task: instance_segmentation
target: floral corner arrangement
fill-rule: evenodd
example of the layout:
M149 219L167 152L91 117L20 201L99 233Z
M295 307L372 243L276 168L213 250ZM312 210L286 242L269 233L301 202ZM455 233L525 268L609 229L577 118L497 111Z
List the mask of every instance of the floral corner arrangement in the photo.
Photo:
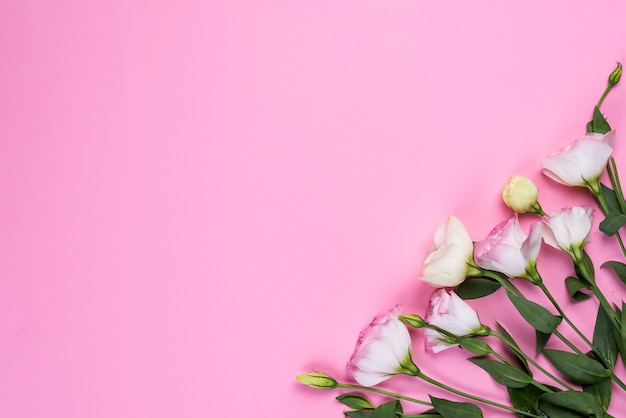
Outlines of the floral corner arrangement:
M591 206L569 206L546 215L538 200L539 193L534 183L526 177L514 175L502 189L503 200L513 211L512 217L494 227L485 239L474 243L460 219L451 216L436 229L433 244L423 263L421 280L435 287L426 316L404 313L399 305L375 318L360 334L354 351L347 365L347 375L355 382L345 383L327 374L315 371L297 376L299 382L312 388L344 390L336 399L350 409L343 414L351 418L457 418L483 417L482 405L490 405L510 412L512 416L542 418L612 417L608 412L613 391L626 391L625 377L616 376L615 369L619 358L626 365L626 303L610 301L596 283L594 263L585 248L593 228ZM542 173L560 184L587 189L605 218L597 226L602 233L616 239L626 260L626 250L620 231L626 224L626 204L613 153L615 134L600 110L605 97L619 83L623 67L618 62L586 128L586 133L565 148L541 160ZM414 330L423 330L426 350L437 353L457 346L475 355L468 360L488 374L507 392L510 403L504 404L469 393L426 375L415 360L410 333ZM543 243L567 254L571 260L572 269L566 273L564 283L573 302L596 298L598 307L592 336L583 333L555 298L536 267ZM514 330L507 330L500 323L485 325L466 300L486 297L499 291L503 303L510 303L523 319L534 328L536 337L535 352L528 354L516 343ZM425 385L432 385L450 394L450 400L429 395L428 399L418 399L374 387L399 374L415 377ZM521 279L539 288L544 303L529 300L515 283ZM623 260L611 260L602 263L626 285L626 265ZM389 398L376 406L365 396L367 391L377 393ZM562 333L564 326L580 337L581 344L574 344ZM551 337L560 340L567 349L561 350L546 348ZM537 220L526 230L520 225L519 216L533 217ZM423 412L405 414L402 407L416 403ZM542 355L553 367L548 370L536 361Z

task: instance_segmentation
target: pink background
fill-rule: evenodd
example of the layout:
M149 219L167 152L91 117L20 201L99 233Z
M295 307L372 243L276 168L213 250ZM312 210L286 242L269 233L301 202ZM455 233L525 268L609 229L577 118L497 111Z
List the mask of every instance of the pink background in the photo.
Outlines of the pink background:
M259 1L7 1L0 6L0 417L152 417L341 417L344 408L332 399L338 394L298 386L293 377L316 368L348 381L344 369L359 332L374 316L401 302L408 312L423 313L432 289L416 280L436 226L452 213L461 218L476 241L510 214L499 199L500 187L513 174L523 174L537 181L545 210L588 201L586 195L551 183L539 174L539 159L579 136L615 62L626 58L623 32L626 3L618 1L478 2L273 0ZM414 333L415 360L426 372L461 388L505 398L488 375L466 364L464 351L450 350L437 356L425 354L420 333ZM532 347L532 330L518 320L499 294L473 304L488 325L496 318L516 331L525 347ZM626 89L623 85L608 97L603 108L619 136L615 155L626 171L625 121ZM561 279L571 272L566 258L546 248L538 266L560 299L566 300ZM419 397L442 394L401 376L382 385ZM598 262L619 257L615 243L596 234L590 247ZM624 295L624 286L604 271L598 273L601 287L615 301ZM591 300L577 307L577 317L589 333L596 304ZM615 398L613 412L626 406L626 395ZM486 416L509 416L485 407Z

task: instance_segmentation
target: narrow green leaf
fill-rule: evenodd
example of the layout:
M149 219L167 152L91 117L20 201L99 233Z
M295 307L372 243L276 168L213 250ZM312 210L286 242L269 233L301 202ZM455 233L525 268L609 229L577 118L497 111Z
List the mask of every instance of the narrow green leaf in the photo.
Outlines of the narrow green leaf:
M561 318L552 314L544 307L523 297L509 294L508 297L518 311L527 322L537 330L547 334L552 333L561 322Z
M626 224L626 216L618 212L610 211L606 216L604 220L599 224L599 228L605 235L610 236L614 235L618 232L620 228Z
M510 400L513 406L518 409L530 413L536 413L535 408L536 403L539 397L546 392L534 385L527 385L526 387L520 388L507 388ZM518 417L526 417L524 416L518 414Z
M574 263L574 267L577 275L580 280L584 282L588 280L590 285L595 283L595 272L592 260L591 259L587 252L583 248L582 253L582 264L584 265L585 269L591 276L589 277L583 274L578 263Z
M615 192L610 188L603 184L601 184L601 193L606 204L608 208L608 212L620 212L621 210Z
M372 409L376 407L368 401L364 396L358 394L346 393L348 394L343 394L336 397L336 400L345 405L355 410Z
M433 409L431 409L419 414L407 414L403 415L403 418L443 418L443 416Z
M516 348L517 350L522 351L511 335L502 325L497 322L496 323L500 333L508 344ZM507 347L511 351L512 351L519 364L528 374L532 376L532 372L525 358L517 353L513 350Z
M588 285L587 285L582 281L575 277L570 276L565 279L565 284L567 288L569 294L571 298L575 301L579 301L586 300L592 296L588 294L581 291L584 289L588 289Z
M609 378L605 378L599 382L591 385L583 385L582 387L583 391L592 395L596 398L604 410L607 410L610 404L611 399L612 387L612 380Z
M527 385L532 381L532 378L521 370L515 367L490 359L469 359L469 361L480 367L488 373L494 380L500 384L508 387L517 388L525 387Z
M546 349L542 352L558 371L573 382L581 384L593 384L602 380L610 375L610 371L605 368L601 363L584 355L576 354L560 350Z
M549 334L543 333L537 330L535 330L536 336L536 351L537 355L541 353L543 350L549 339L552 334Z
M610 131L611 128L606 119L601 112L599 108L596 105L594 108L592 120L587 124L587 131L597 133L604 134Z
M601 265L603 266L600 267L607 267L613 270L618 277L622 282L622 283L626 284L626 264L616 261L608 261Z
M614 327L610 318L601 305L598 310L593 336L593 344L597 349L597 355L601 357L604 363L612 369L614 368L618 354L618 346L615 337Z
M351 418L403 418L403 410L401 405L399 401L395 400L380 405L380 406L373 410L366 411L366 410L344 412L344 416Z
M468 338L461 338L457 340L460 346L474 354L483 355L488 354L493 352L492 348L488 344L483 341L476 338L466 337Z
M455 402L430 396L431 402L435 410L445 418L457 418L461 417L466 418L482 418L483 416L481 409L477 406L471 403L463 402Z
M619 320L620 327L619 332L619 338L617 342L619 347L622 358L622 362L626 365L626 305L623 300L621 308L617 317Z
M454 289L456 294L464 300L481 298L497 291L501 285L496 281L486 278L479 277L466 280Z
M587 417L591 416L600 417L604 416L604 410L600 404L594 396L588 393L569 390L571 391L565 391L553 393L546 393L540 396L537 403L539 409L551 417L576 417L580 416ZM567 411L573 414L567 416ZM576 413L581 414L583 415L576 415Z

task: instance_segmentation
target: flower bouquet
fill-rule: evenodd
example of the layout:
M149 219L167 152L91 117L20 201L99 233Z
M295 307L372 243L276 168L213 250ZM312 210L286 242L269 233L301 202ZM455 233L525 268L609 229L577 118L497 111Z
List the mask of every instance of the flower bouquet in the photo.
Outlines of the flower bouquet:
M420 279L435 288L426 315L404 313L399 305L376 318L359 335L355 350L348 363L347 372L353 383L345 383L327 374L316 371L297 376L298 381L312 388L345 390L336 399L346 406L345 416L352 418L482 417L484 405L509 411L512 416L541 418L612 417L608 412L613 392L626 391L625 377L615 374L619 358L626 365L626 302L610 301L597 284L594 263L585 248L593 229L594 211L590 205L568 206L547 215L539 203L537 186L525 176L513 175L502 191L503 200L513 211L512 216L494 227L485 239L474 242L459 219L451 215L436 231L432 247L424 260ZM620 246L624 260L610 260L602 263L626 285L626 249L620 231L626 223L626 204L614 158L615 133L600 110L605 97L619 82L623 66L619 64L609 77L607 86L594 109L584 135L571 144L541 161L542 173L560 184L587 189L601 211L602 220L598 226L601 233L614 238ZM490 376L508 395L508 404L492 400L465 391L427 375L415 360L410 336L411 330L423 330L426 350L437 353L457 346L473 355L468 360ZM592 334L585 334L557 301L536 267L543 243L567 254L573 266L563 281L574 304L594 297L598 305ZM508 303L535 330L535 352L529 353L518 344L515 329L507 329L500 323L484 324L467 300L496 295L498 303ZM429 395L427 399L419 399L375 387L392 377L400 374L412 376L449 394L446 398ZM542 298L541 304L529 299L522 290L529 287L536 287ZM367 391L383 395L386 399L377 405L368 400ZM408 414L403 411L407 404L417 404L421 412ZM558 339L564 349L547 348L550 339ZM569 340L568 334L577 335L577 344ZM520 222L522 215L529 226L525 229Z

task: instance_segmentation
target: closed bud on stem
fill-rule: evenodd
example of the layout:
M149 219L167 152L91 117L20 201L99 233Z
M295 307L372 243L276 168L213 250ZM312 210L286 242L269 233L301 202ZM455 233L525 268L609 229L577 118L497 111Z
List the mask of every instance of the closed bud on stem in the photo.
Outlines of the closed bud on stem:
M513 175L508 182L502 189L502 196L506 205L518 213L528 213L526 212L537 213L535 206L537 205L538 195L538 189L534 183L529 179L525 177L517 175Z
M616 69L610 74L608 82L610 87L614 86L620 81L622 72L622 64L618 62L617 65Z
M332 389L338 387L338 382L330 376L324 373L318 372L311 372L313 373L302 374L296 377L296 380L307 386L319 389Z
M423 328L426 324L425 320L421 317L417 315L413 314L403 314L405 315L400 315L399 318L402 322L414 328Z

